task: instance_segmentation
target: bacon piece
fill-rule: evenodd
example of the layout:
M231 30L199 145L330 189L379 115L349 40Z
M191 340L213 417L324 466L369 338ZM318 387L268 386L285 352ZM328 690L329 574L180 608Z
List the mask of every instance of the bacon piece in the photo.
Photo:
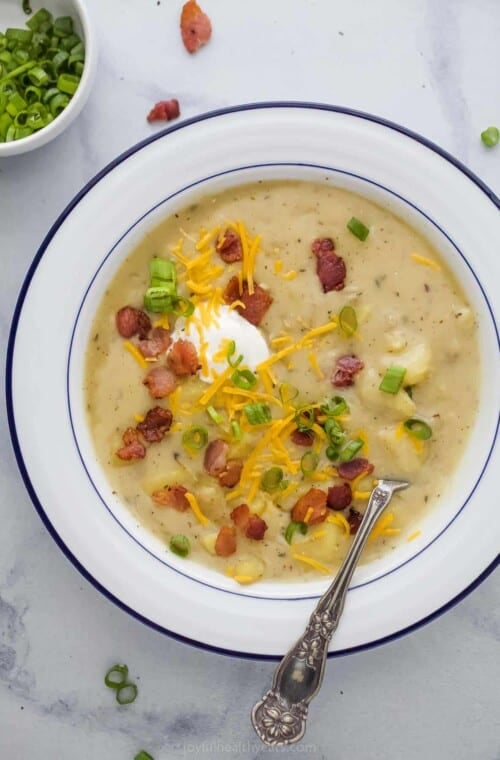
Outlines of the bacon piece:
M222 526L220 529L215 542L215 551L218 556L225 557L229 556L235 553L236 549L236 529L232 526Z
M244 308L239 305L235 307L238 313L253 325L259 326L266 313L273 302L273 297L264 289L254 282L254 293L250 295L247 282L243 282L242 294L239 293L239 283L238 279L235 275L229 281L224 291L223 296L226 303L230 304L237 300L244 304Z
M310 517L306 520L308 525L313 525L323 522L326 518L328 513L327 502L327 496L325 492L316 488L312 488L298 500L292 510L292 520L296 522L304 522L309 509L311 509Z
M126 461L145 458L146 450L140 439L138 432L133 428L127 428L122 436L124 446L117 451L116 453L119 458Z
M161 121L170 121L180 116L180 109L178 99L169 99L171 100L158 101L150 111L147 117L148 122Z
M215 439L209 443L205 451L204 460L204 468L211 476L218 476L223 473L227 466L227 461L228 445L223 439Z
M316 238L311 245L311 249L317 260L316 270L324 292L326 293L334 290L338 291L343 289L345 284L346 268L344 260L334 252L334 241L330 238Z
M360 512L351 507L347 518L350 528L350 534L353 535L357 532L361 523L363 516Z
M160 406L156 406L148 411L144 420L138 424L136 429L142 434L145 440L151 443L161 441L170 428L173 420L173 416L171 411Z
M181 512L187 511L191 506L185 496L187 489L180 485L172 485L156 491L152 493L152 499L156 505L163 507L166 506L171 507Z
M170 330L160 327L156 327L151 330L148 337L139 341L139 350L145 358L155 358L168 349L172 342Z
M367 475L374 471L374 465L364 458L354 458L349 461L336 464L336 468L339 475L343 479L351 481L363 474Z
M347 483L340 485L336 485L329 488L327 496L327 506L331 509L340 511L345 509L352 503L352 493L351 486Z
M124 338L130 338L138 334L141 339L145 338L151 328L151 322L149 316L143 311L130 306L125 306L116 313L115 320L117 329L120 335Z
M315 435L312 431L306 430L302 431L296 428L290 435L292 442L299 446L307 447L311 447L314 442Z
M353 385L354 381L354 375L356 374L364 368L364 363L356 355L344 355L337 359L333 377L331 381L335 387L345 387Z
M201 366L199 362L196 348L192 342L188 340L179 339L173 343L167 356L167 363L173 373L179 377L183 377L196 374Z
M207 43L210 39L212 31L211 23L209 18L201 9L195 0L189 0L183 5L180 22L182 39L185 47L190 54L194 53L203 45Z
M243 251L240 236L231 229L227 228L219 239L216 245L216 249L223 261L227 263L232 263L241 260L243 256Z
M225 468L218 476L219 484L223 487L231 488L237 485L240 479L243 466L243 461L234 459L232 460L228 460Z
M150 370L143 381L143 384L147 386L151 396L156 399L163 398L167 396L174 391L177 386L175 374L164 366L159 366Z
M257 515L251 513L247 504L242 504L233 509L230 515L232 520L238 528L242 530L247 538L255 540L262 540L268 527L265 521Z

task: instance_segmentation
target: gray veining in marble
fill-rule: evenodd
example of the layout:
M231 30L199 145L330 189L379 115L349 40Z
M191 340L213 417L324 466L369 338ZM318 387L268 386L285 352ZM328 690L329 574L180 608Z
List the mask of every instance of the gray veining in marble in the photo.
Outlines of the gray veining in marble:
M158 760L187 757L260 759L272 755L304 755L327 760L500 760L500 595L498 571L444 617L407 637L383 647L329 663L324 688L312 707L305 743L284 752L259 746L250 726L248 710L270 680L275 665L218 656L179 643L150 630L109 603L82 578L56 547L34 510L20 478L8 438L4 405L0 411L0 758L76 760L131 760L141 747ZM330 102L378 114L413 129L455 154L500 195L500 148L487 152L478 139L482 128L500 122L500 6L497 0L354 0L257 0L245 3L232 0L202 0L215 28L212 43L190 58L180 44L177 26L181 0L87 0L100 42L99 75L88 104L76 123L54 142L35 153L0 161L0 253L2 260L0 331L2 364L15 299L30 262L49 227L78 189L118 153L155 131L144 119L153 100L178 96L184 117L231 103L270 99L302 99ZM127 662L141 690L133 706L119 708L101 681L106 668L120 659Z

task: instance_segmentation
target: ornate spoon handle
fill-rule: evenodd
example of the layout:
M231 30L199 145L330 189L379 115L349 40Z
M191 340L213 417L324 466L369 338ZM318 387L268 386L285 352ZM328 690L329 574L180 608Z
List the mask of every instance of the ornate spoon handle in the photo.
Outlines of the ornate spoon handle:
M252 723L261 740L269 746L292 744L300 740L305 732L309 704L320 688L323 678L330 640L339 623L351 578L374 523L388 504L394 492L408 487L408 481L381 480L372 492L362 522L351 546L334 580L319 601L310 618L304 633L284 657L275 672L272 687L252 709Z

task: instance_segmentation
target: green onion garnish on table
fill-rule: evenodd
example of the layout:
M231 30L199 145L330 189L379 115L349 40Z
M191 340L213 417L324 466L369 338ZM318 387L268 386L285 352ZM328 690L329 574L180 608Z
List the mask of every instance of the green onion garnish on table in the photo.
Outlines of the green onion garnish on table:
M490 126L485 130L481 134L481 139L483 143L486 147L494 147L499 142L500 138L500 132L498 128L494 126Z
M122 686L127 682L128 676L128 666L124 665L116 664L109 669L105 675L104 682L107 687L113 689L117 689Z
M150 754L143 750L142 750L135 756L134 760L154 760L154 759Z
M379 386L380 390L387 393L394 394L398 393L402 385L406 372L406 368L395 365L390 365L387 369L385 374Z
M362 222L355 217L352 217L347 224L347 228L351 231L351 233L361 241L365 241L369 234L369 228Z
M27 21L25 29L9 28L0 33L0 142L8 142L26 137L50 124L69 104L79 85L84 66L85 54L83 41L74 31L72 18L68 16L53 19L52 14L45 9L41 9ZM30 12L29 3L23 3L24 12Z

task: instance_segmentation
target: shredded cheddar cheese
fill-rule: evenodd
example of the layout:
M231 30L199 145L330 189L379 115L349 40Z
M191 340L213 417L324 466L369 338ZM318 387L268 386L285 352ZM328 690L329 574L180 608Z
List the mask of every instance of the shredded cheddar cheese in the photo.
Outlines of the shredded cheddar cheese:
M235 575L234 574L233 579L242 585L249 584L255 581L256 579L255 577L247 575Z
M309 565L314 568L326 574L330 574L331 570L326 566L312 558L305 555L293 554L293 559L297 560Z
M411 534L408 538L407 541L410 542L414 540L421 535L421 530L417 530Z
M317 377L321 380L326 379L324 374L319 366L317 358L314 352L308 352L308 360L313 370Z
M232 367L228 366L214 381L207 391L200 397L199 402L200 405L205 406L223 385L229 377L233 371Z
M412 253L411 258L417 263L426 266L433 269L437 271L441 271L441 266L436 262L432 260L417 253Z
M343 528L345 537L350 536L350 526L347 520L344 515L340 512L334 512L336 513L329 514L326 519L329 523L335 524Z
M186 492L185 497L189 503L192 510L195 516L200 523L205 527L209 522L208 518L202 512L195 496L191 492Z
M303 520L304 523L308 524L312 516L314 511L312 507L308 507Z
M298 277L298 273L294 270L289 270L291 271L282 274L282 279L286 281L290 281L293 280Z
M136 413L134 415L135 422L141 423L145 418L143 415Z
M283 263L281 260L278 259L274 261L274 267L273 267L275 275L276 274L278 274L282 271Z
M127 340L123 344L124 348L129 352L141 367L143 369L145 369L149 366L145 358L134 344Z

